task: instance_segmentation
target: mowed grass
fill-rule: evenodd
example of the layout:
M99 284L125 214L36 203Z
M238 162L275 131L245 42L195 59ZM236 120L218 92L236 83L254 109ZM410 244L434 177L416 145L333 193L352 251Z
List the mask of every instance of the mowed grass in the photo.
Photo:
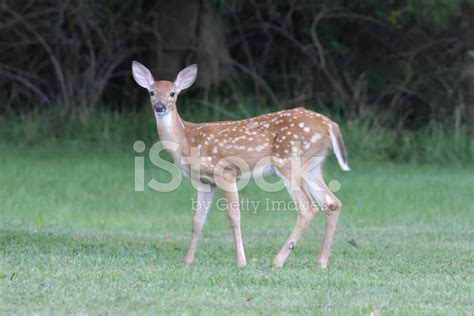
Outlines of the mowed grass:
M13 148L2 145L0 153L0 313L30 313L186 314L205 313L221 314L242 313L368 314L372 312L386 314L474 314L474 264L473 260L474 240L474 167L421 166L351 161L351 173L340 172L332 157L326 169L327 180L339 180L342 189L337 193L344 206L337 230L329 270L318 270L315 263L322 238L323 215L318 215L283 269L271 268L271 262L293 227L296 215L292 210L266 211L266 199L288 201L286 192L266 193L251 185L242 191L242 198L261 202L257 211L248 208L242 211L243 234L248 264L247 268L237 268L234 263L232 239L225 212L214 206L204 227L194 265L186 269L182 263L190 234L191 220L191 200L196 194L187 180L173 193L159 193L149 189L144 192L134 192L134 153L132 149L104 149L85 146L52 145L47 147ZM147 163L146 178L166 179L166 173Z

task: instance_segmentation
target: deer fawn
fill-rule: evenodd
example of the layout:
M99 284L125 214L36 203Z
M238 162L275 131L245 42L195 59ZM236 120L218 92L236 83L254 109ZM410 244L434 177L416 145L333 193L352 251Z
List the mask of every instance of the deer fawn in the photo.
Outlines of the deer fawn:
M216 186L221 189L226 202L227 212L234 240L236 264L244 267L246 263L240 225L240 212L237 185L239 178L247 172L258 172L263 175L276 174L282 179L290 195L298 209L297 221L293 231L273 261L274 266L281 267L320 208L325 212L326 220L324 238L317 263L319 268L327 268L334 233L342 205L325 184L322 172L322 165L331 147L342 170L349 171L343 140L337 124L323 115L302 108L280 111L243 120L196 124L183 121L178 114L176 104L179 93L193 84L197 76L197 65L191 65L179 72L175 81L155 81L150 71L136 60L132 64L132 71L135 82L149 92L152 107L156 120L160 140L179 144L177 151L166 147L170 153L177 167L188 177L197 184L197 206L193 208L192 231L191 238L184 264L189 265L193 262L198 238L206 219ZM242 171L242 164L247 164L247 170Z

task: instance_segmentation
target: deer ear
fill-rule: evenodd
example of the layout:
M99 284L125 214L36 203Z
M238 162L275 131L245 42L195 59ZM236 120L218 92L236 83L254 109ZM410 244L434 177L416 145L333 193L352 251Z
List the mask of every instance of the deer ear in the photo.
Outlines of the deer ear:
M188 88L195 82L197 75L198 68L196 64L194 64L187 67L180 71L174 83L177 89L178 93L187 88Z
M154 79L151 73L145 66L140 63L136 61L132 61L132 71L133 77L137 84L144 88L148 90L153 84L154 83Z

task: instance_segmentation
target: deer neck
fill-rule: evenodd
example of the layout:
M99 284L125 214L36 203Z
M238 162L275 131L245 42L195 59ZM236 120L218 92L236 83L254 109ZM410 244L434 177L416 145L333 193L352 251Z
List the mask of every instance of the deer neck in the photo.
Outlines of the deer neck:
M164 144L164 148L167 149L173 158L174 162L179 164L182 156L189 155L189 148L187 139L186 134L186 128L185 123L180 117L176 110L176 106L175 108L169 110L165 115L159 115L155 113L156 123L160 141L164 141L176 143L179 147L176 151L176 147L170 147Z

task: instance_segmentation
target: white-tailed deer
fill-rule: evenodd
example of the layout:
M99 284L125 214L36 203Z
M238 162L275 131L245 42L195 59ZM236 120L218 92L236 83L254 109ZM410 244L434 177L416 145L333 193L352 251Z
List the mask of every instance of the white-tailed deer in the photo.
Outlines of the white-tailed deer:
M322 165L331 148L334 153L341 168L348 171L344 144L337 124L323 115L301 108L281 111L238 121L230 121L196 124L183 121L178 114L176 103L179 93L193 84L197 75L197 65L191 65L179 72L175 81L155 81L150 71L143 65L134 61L132 65L133 76L137 84L149 91L151 103L155 116L160 140L179 144L178 150L169 150L174 162L184 174L199 184L197 188L197 207L193 210L192 233L188 251L185 257L185 264L189 265L193 262L198 238L207 216L208 210L213 198L214 188L219 186L227 203L227 212L234 240L237 266L246 266L246 261L240 227L240 212L237 185L238 178L243 175L242 162L247 165L249 172L266 169L272 171L283 180L292 199L298 207L297 221L293 231L273 261L274 266L281 267L320 208L325 212L326 220L324 238L317 264L321 268L327 268L333 237L341 208L341 203L328 188L323 180Z

